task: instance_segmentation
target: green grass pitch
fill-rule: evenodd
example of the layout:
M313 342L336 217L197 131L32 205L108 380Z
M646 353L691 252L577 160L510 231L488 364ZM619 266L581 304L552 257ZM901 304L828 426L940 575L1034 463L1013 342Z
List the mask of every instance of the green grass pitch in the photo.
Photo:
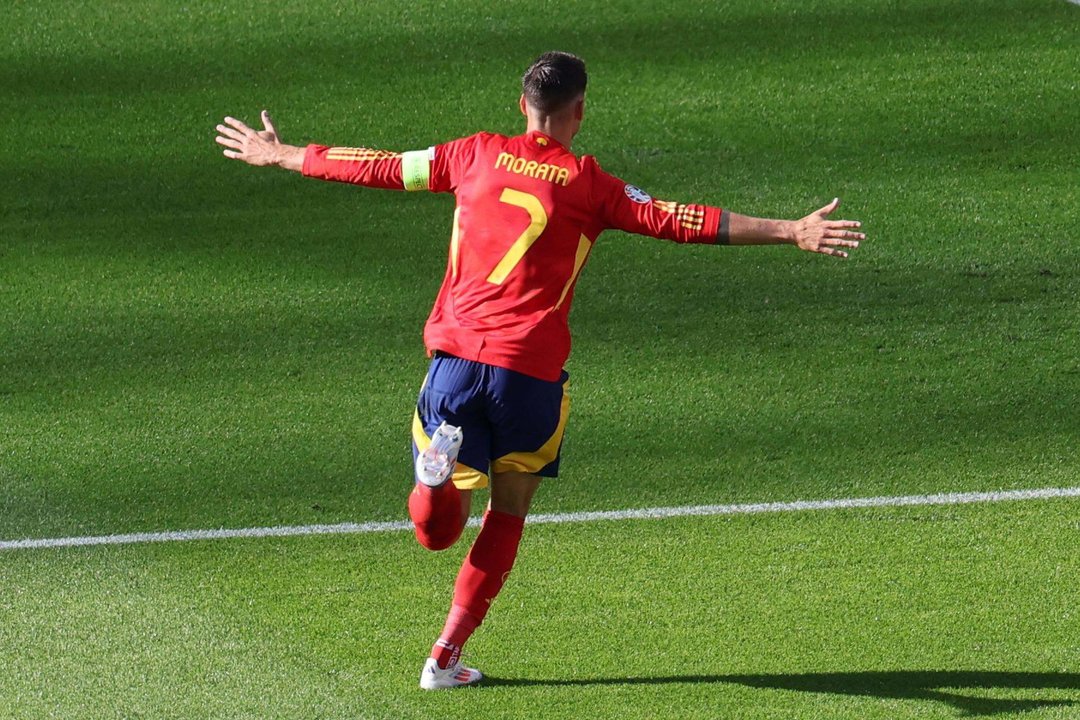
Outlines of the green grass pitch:
M784 248L687 248L611 232L600 240L576 292L569 423L562 478L542 486L534 510L544 512L1080 486L1080 90L1080 8L1063 0L872 0L613 2L86 2L70 0L0 7L0 160L0 539L402 519L409 480L408 419L425 366L419 333L444 270L451 198L359 190L225 161L212 128L227 113L251 121L269 107L285 140L413 149L482 129L516 133L520 71L542 50L579 52L591 71L586 122L574 148L658 197L713 203L758 216L798 217L840 195L842 216L862 220L870 239L845 263ZM242 540L0 552L0 718L958 718L1070 718L1080 713L1080 503L1060 501L537 526L528 528L514 576L466 653L493 680L466 692L425 695L415 688L421 662L441 624L464 543L444 554L424 553L407 533Z

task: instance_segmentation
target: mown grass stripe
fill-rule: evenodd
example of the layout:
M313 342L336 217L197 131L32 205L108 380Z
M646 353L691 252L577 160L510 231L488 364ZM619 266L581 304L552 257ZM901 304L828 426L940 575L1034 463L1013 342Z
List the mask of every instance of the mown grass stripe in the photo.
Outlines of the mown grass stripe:
M719 505L708 505L544 514L530 515L529 524L559 524L625 520L647 520L695 516L710 516L909 506L950 505L1080 497L1080 487L920 495ZM38 549L161 542L342 534L384 533L410 530L413 524L403 521L373 522L263 527L232 529L211 529L0 541L0 550ZM469 520L469 526L478 526L480 519L476 517Z

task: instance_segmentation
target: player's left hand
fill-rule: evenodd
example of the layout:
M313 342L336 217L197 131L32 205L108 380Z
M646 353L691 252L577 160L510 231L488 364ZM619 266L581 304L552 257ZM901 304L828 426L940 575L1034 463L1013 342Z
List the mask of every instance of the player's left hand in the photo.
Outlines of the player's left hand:
M852 231L862 226L859 221L831 220L828 216L838 208L840 201L837 197L831 203L795 222L794 229L794 242L800 249L844 258L848 257L848 252L842 248L857 248L860 241L865 239L864 233Z
M219 134L216 138L217 143L231 149L225 150L223 154L227 157L240 160L246 163L257 166L275 165L281 163L281 151L283 146L267 111L263 110L260 117L265 128L260 131L252 129L240 120L230 117L226 117L223 124L217 124L216 129Z

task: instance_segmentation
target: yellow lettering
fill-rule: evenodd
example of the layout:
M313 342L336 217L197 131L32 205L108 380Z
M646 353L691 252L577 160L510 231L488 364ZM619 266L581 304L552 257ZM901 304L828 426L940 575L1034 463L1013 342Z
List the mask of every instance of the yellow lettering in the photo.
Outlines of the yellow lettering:
M507 152L502 152L497 156L494 168L503 169L510 172L544 180L549 182L558 183L564 186L568 185L570 173L569 169L555 165L517 157Z

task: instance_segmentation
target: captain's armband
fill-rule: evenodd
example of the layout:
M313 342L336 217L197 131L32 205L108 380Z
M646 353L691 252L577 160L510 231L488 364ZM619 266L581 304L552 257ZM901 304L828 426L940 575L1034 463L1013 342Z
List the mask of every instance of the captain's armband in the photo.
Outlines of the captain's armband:
M431 163L434 158L434 147L424 150L404 152L401 157L402 165L402 181L405 191L430 190L430 173Z

